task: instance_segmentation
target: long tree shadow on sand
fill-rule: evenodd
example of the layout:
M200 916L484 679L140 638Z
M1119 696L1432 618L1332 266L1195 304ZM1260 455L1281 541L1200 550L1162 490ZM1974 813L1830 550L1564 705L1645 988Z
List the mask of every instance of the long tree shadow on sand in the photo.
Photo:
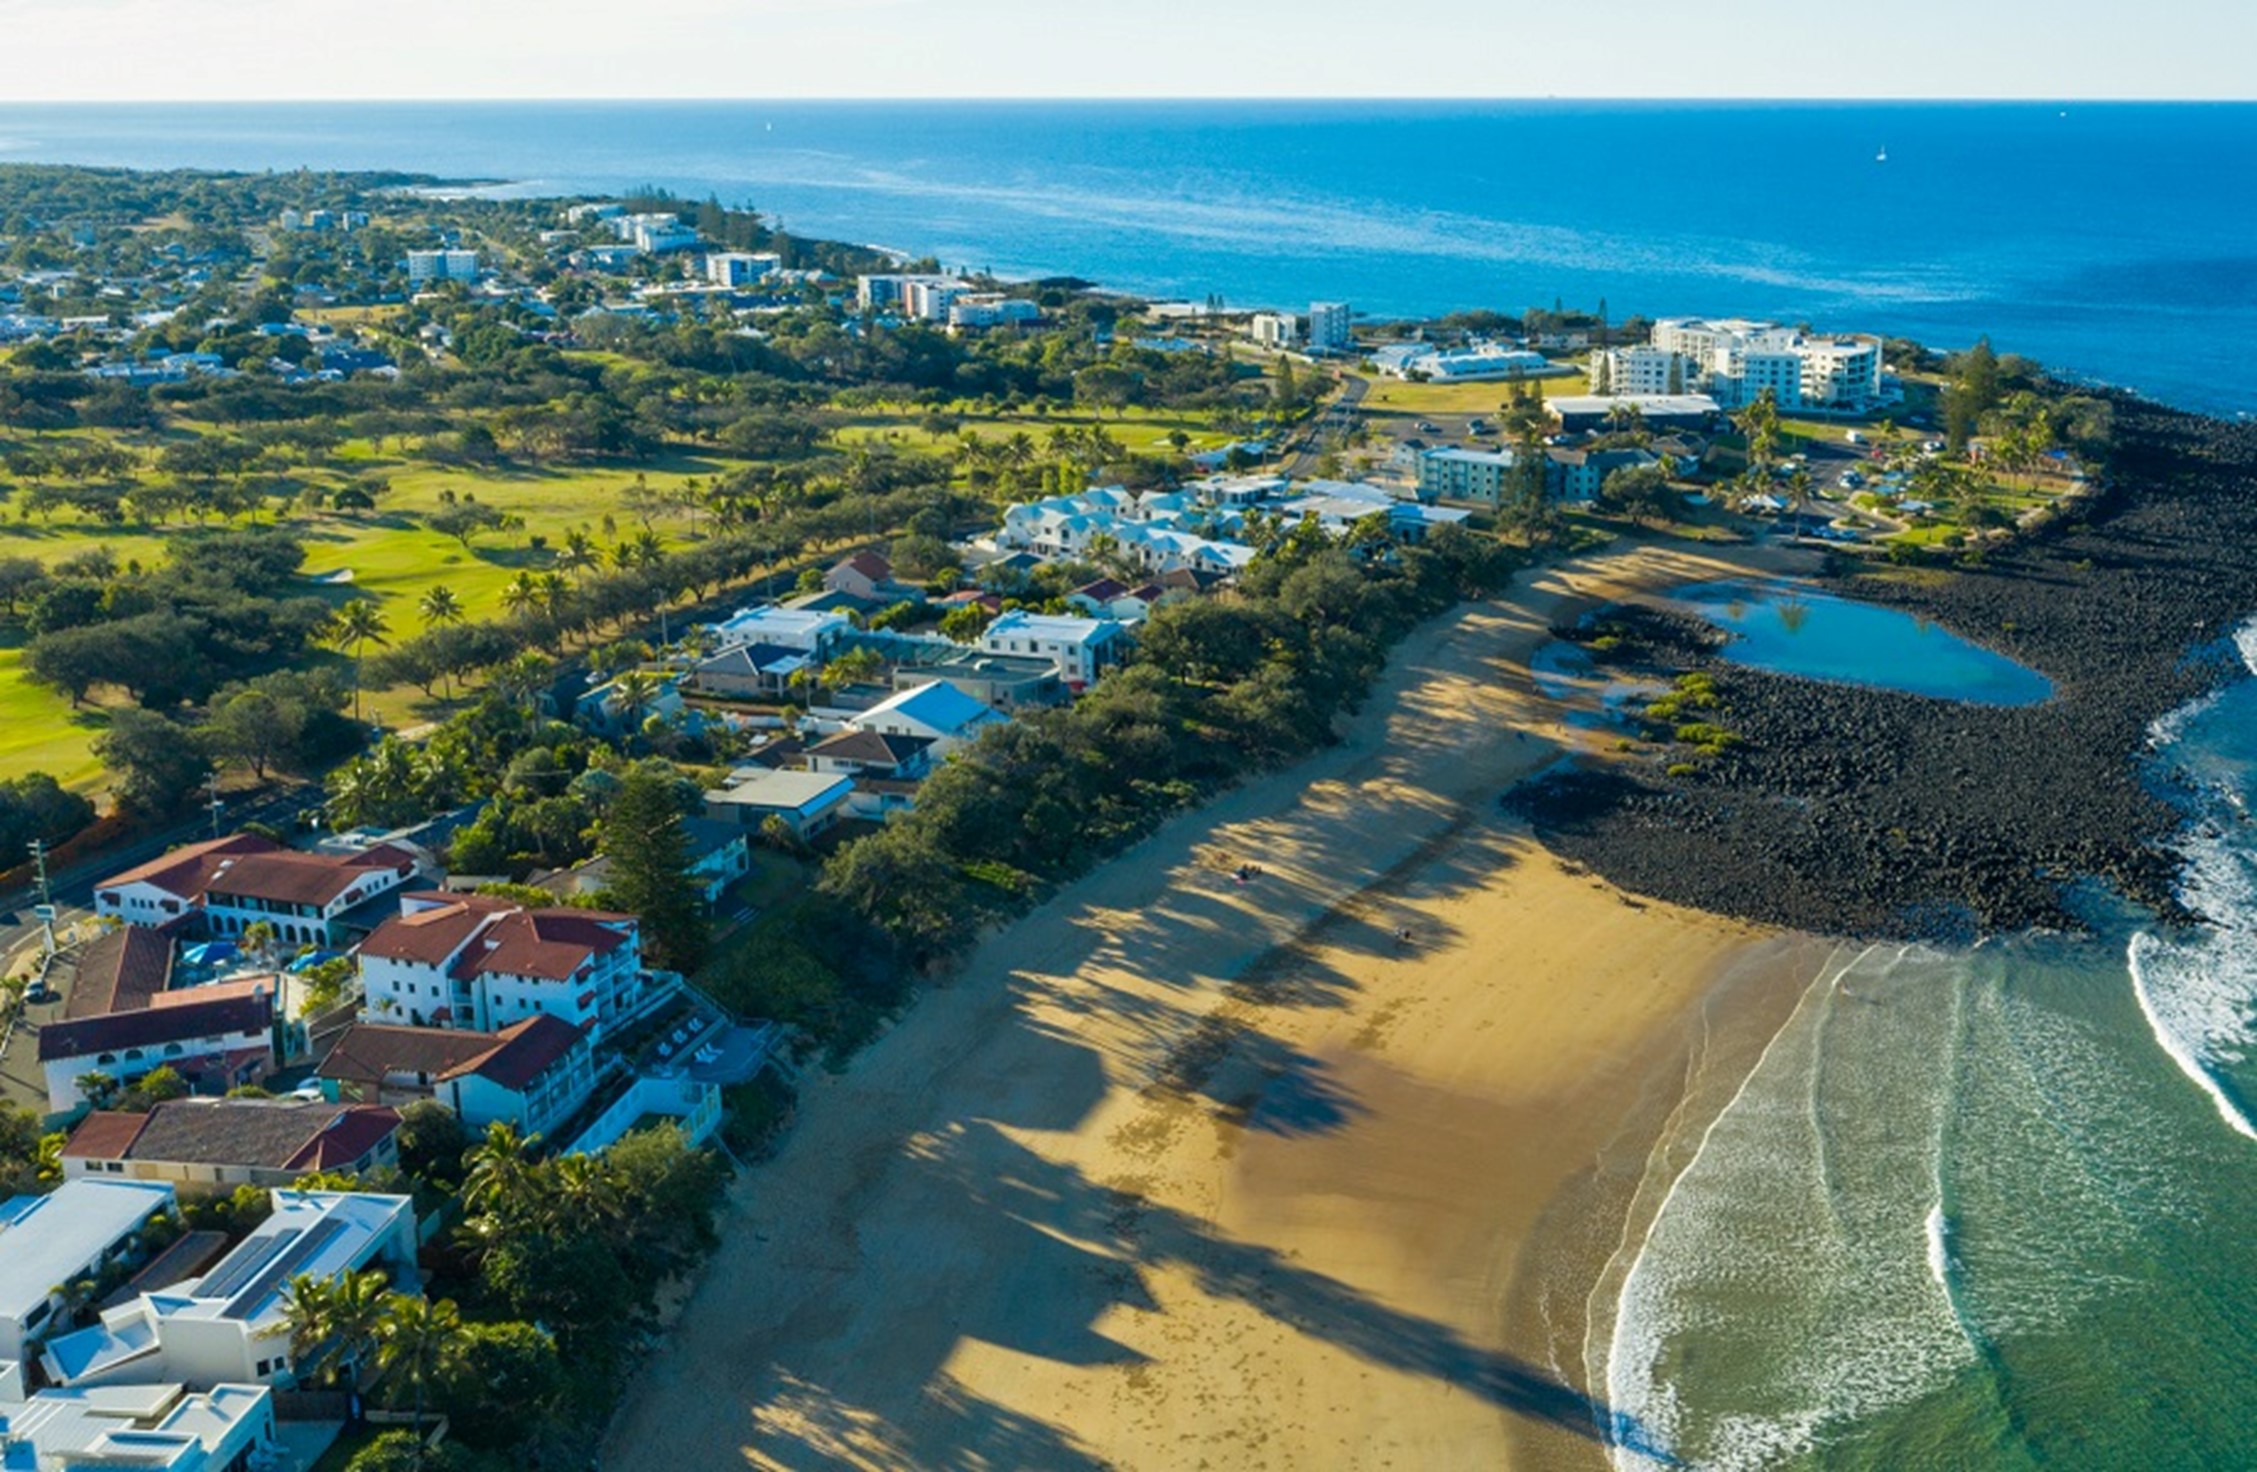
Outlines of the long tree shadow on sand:
M917 1375L913 1405L890 1419L869 1407L899 1403L900 1382L864 1384L862 1366L822 1383L795 1364L790 1333L774 1346L747 1459L755 1465L806 1468L915 1467L957 1472L1006 1467L1094 1469L1108 1464L1066 1428L1049 1425L980 1396L945 1369L962 1340L980 1340L1026 1356L1089 1367L1138 1365L1148 1357L1100 1331L1097 1323L1119 1307L1150 1312L1159 1307L1146 1275L1159 1269L1178 1269L1208 1296L1249 1306L1275 1322L1377 1366L1446 1383L1513 1416L1596 1441L1611 1433L1641 1448L1648 1438L1580 1392L1516 1356L1471 1342L1451 1327L1390 1307L1336 1279L1300 1267L1271 1249L1222 1236L1197 1219L1128 1192L1097 1186L1073 1167L1045 1160L985 1121L919 1137L896 1167L920 1178L903 1186L930 1210L944 1265L957 1248L948 1223L978 1222L982 1255L1003 1254L1009 1265L983 1294L952 1298L938 1281L933 1298L893 1304L893 1376ZM899 1359L913 1341L912 1363Z

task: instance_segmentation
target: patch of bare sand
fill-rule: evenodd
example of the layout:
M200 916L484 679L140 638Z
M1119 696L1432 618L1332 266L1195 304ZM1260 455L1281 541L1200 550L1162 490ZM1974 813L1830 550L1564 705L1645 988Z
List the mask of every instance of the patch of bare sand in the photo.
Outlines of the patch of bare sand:
M1575 602L1749 567L1749 560L1647 546L1549 570L1511 600L1465 607L1413 636L1342 744L1185 817L1001 934L842 1075L813 1084L782 1154L741 1182L723 1250L612 1428L606 1468L1497 1467L1522 1451L1595 1460L1591 1408L1508 1308L1531 1234L1567 1184L1586 1176L1648 1096L1673 1087L1693 1002L1753 930L1631 900L1562 867L1498 817L1495 794L1560 754L1526 669L1549 624ZM1242 885L1228 871L1247 859L1266 872Z

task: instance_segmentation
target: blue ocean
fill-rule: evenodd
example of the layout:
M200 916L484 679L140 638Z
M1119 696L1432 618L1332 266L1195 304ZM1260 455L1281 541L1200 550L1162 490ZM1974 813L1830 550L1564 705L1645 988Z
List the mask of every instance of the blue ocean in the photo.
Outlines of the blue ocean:
M1629 314L1751 314L1963 345L1981 334L2061 370L2220 415L2257 412L2257 106L2031 105L704 103L0 107L0 159L154 167L407 169L528 193L603 193L645 183L763 209L800 235L852 239L1015 275L1074 274L1119 288L1252 305L1344 298L1372 317L1565 304ZM1618 1468L2257 1468L2257 748L2257 677L2160 722L2151 759L2188 789L2186 902L2212 925L2168 934L2096 897L2092 935L2007 937L1972 949L1839 946L1753 1067L1699 1080L1650 1157L1623 1245L1589 1294L1589 1331L1557 1369L1603 1396L1624 1429ZM2257 676L2257 624L2239 642Z
M402 169L497 182L524 192L604 192L647 183L769 211L796 233L871 243L1015 275L1074 274L1118 288L1255 305L1342 299L1377 317L1606 302L1610 314L1747 314L1965 345L1979 335L2065 371L2221 415L2257 411L2246 348L2257 326L2257 106L2107 104L1279 103L705 102L0 106L0 159L153 167Z

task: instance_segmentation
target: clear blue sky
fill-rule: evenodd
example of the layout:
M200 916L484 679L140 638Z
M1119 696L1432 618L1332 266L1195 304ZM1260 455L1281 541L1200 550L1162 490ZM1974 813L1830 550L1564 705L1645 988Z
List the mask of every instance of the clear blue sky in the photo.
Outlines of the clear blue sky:
M0 101L401 97L1382 96L2257 98L2257 0L1908 0L1847 6L1819 0L994 0L0 0Z

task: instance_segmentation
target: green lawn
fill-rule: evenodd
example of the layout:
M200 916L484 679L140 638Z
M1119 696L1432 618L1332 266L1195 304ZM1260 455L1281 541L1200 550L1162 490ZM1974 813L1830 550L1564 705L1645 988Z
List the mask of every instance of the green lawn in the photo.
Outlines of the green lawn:
M421 631L416 601L434 586L450 587L473 620L500 615L502 589L522 570L548 570L566 531L582 526L602 545L639 533L642 524L623 508L620 495L640 473L656 489L728 474L738 463L722 457L676 454L643 465L456 469L376 453L364 443L341 446L337 460L389 479L392 489L373 512L285 515L281 521L306 539L308 588L336 601L363 595L381 602L396 638ZM91 786L101 775L89 744L107 722L99 707L73 713L66 700L29 681L21 672L21 633L0 639L0 779L43 769L71 786ZM181 519L160 527L110 526L65 512L46 520L0 519L0 556L30 556L51 564L94 546L105 546L122 562L163 560L169 543L197 526ZM422 524L447 489L522 517L523 529L476 536L469 547ZM388 692L373 710L387 719L420 720L417 692ZM691 536L688 519L670 514L652 527L671 546ZM547 548L532 547L535 536L546 536Z
M1448 384L1414 383L1387 378L1373 378L1362 405L1371 411L1404 414L1451 414L1494 415L1501 412L1515 385L1510 381ZM1588 379L1580 374L1523 381L1535 383L1546 398L1588 393Z
M1188 437L1190 450L1218 448L1232 439L1201 414L1130 409L1121 414L1082 412L1041 416L1029 414L983 414L965 409L954 413L961 423L956 431L936 437L910 416L884 411L866 411L839 428L835 437L841 445L882 443L910 452L950 446L964 433L986 440L1006 439L1022 431L1030 436L1041 450L1052 430L1061 427L1077 430L1098 426L1130 452L1145 453L1173 450L1167 436L1179 430Z

